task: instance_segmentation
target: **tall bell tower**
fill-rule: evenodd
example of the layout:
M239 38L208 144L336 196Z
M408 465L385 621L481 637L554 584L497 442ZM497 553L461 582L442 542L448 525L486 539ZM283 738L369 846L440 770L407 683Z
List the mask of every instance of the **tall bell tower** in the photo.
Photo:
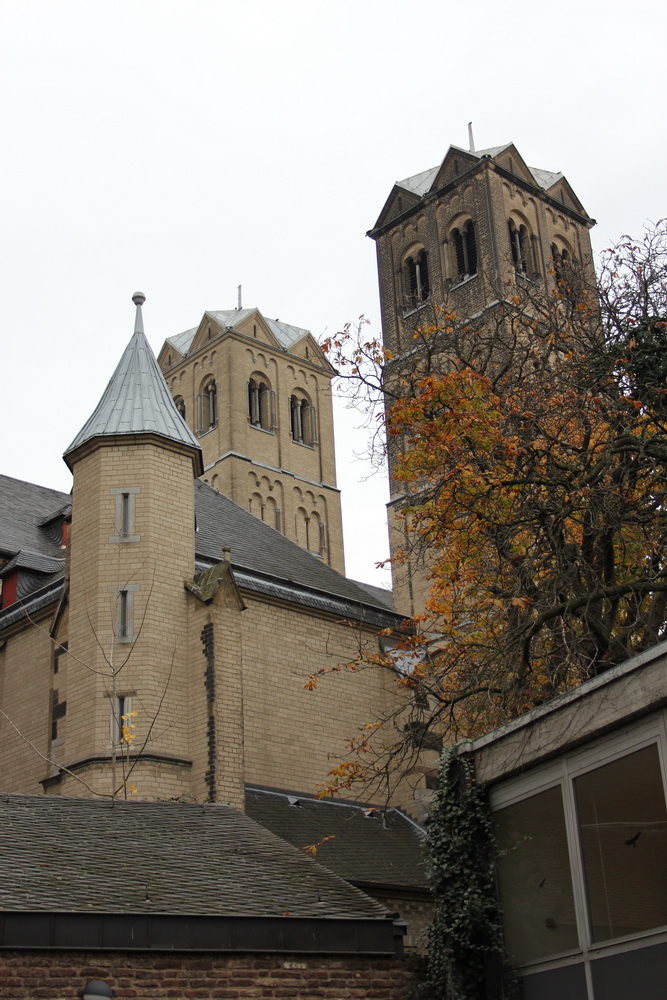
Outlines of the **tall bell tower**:
M441 164L395 183L375 225L368 234L376 243L384 345L397 359L414 349L414 330L437 320L437 308L445 303L459 318L483 323L485 313L523 288L555 287L559 268L570 260L593 270L589 230L594 224L563 174L528 166L513 142L502 146L476 151L450 146ZM400 485L392 481L389 514L395 608L413 614L423 610L429 591L428 551L411 552L403 562L396 556L406 549L406 537L396 516L404 497Z
M205 481L343 574L344 564L340 494L336 484L331 381L335 372L309 331L277 320L267 319L256 307L206 312L198 326L166 340L159 355L159 364L178 408L202 448Z

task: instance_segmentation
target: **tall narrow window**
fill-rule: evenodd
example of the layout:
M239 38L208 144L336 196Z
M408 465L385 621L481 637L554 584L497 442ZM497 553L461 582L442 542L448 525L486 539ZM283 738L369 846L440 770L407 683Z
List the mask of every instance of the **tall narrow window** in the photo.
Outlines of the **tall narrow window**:
M118 595L119 603L119 626L118 630L120 638L128 638L130 634L130 624L128 594L127 590L121 590Z
M123 487L113 488L109 491L115 498L115 511L114 522L115 534L109 537L109 542L135 542L140 540L140 535L135 533L136 503L137 496L141 491L141 487Z
M130 534L131 530L130 503L130 494L124 491L121 495L121 532L124 537L126 537Z
M430 285L426 250L421 250L416 254L407 258L406 265L407 292L410 304L415 305L427 300L430 292Z
M463 227L454 229L452 235L454 246L456 273L460 282L477 274L477 252L475 232L473 223L470 219Z
M204 433L214 428L217 424L217 388L215 380L211 379L205 385L199 397L200 413L199 425L200 427L200 433Z
M139 588L137 584L126 584L112 590L114 597L114 633L118 642L134 642L136 638L134 631L134 597Z
M509 220L509 231L512 259L515 268L518 273L525 275L528 273L528 233L526 227L522 224L517 226L513 220Z
M290 398L290 419L292 439L296 442L303 443L303 433L301 419L301 409L300 402L297 396L293 395Z
M174 400L177 409L180 414L185 421L186 418L186 409L185 402L182 397L178 396Z
M132 732L133 728L131 696L127 695L121 695L111 699L110 735L112 744L116 746L124 744L130 745L133 739Z

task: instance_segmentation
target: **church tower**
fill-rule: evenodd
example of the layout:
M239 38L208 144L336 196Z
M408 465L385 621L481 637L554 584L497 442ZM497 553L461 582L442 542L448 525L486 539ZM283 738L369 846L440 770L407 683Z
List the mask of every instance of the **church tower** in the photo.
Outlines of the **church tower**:
M343 574L344 565L340 495L336 483L331 384L334 371L309 331L264 316L255 308L205 312L199 326L167 339L159 355L159 364L178 408L203 450L204 481Z
M414 349L414 330L435 321L437 307L445 304L462 319L482 323L486 312L523 289L555 288L560 268L574 261L588 269L594 280L589 230L594 224L563 174L529 167L513 143L479 151L450 147L440 165L395 183L375 225L368 234L376 242L384 346L397 358ZM406 549L406 538L395 517L403 499L400 487L393 482L389 512L395 607L412 615L422 610L429 592L428 553L413 553L403 563L395 556Z

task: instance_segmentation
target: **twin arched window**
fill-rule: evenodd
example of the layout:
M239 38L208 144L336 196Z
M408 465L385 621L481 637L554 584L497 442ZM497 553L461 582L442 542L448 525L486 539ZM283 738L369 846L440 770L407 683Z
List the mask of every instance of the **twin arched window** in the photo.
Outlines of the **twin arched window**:
M406 259L405 264L406 290L409 304L416 305L428 299L430 292L430 286L427 255L425 250L421 249Z
M477 274L478 265L475 229L472 220L468 220L465 224L453 230L451 235L454 252L454 265L458 281L463 281Z
M290 397L289 405L291 434L293 441L306 445L311 446L317 443L317 426L316 411L305 394L298 394L294 393Z
M536 241L536 237L531 234L526 224L517 219L509 218L508 225L512 262L517 274L532 278L539 277L539 270L537 262L537 256L533 245Z
M551 251L552 261L556 285L558 286L563 282L568 280L568 270L572 264L572 260L571 255L568 249L559 247L556 243L551 243Z
M275 423L273 412L273 394L268 384L263 380L252 378L248 382L248 415L251 426L257 427L266 430L271 430Z

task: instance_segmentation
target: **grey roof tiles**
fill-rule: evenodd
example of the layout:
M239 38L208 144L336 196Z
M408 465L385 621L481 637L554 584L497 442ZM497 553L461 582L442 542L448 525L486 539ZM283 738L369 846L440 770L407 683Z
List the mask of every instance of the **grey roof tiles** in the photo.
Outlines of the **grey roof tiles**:
M385 921L389 916L384 907L248 817L227 805L67 798L39 795L7 795L0 797L0 911L173 914L258 917L348 918Z
M254 516L202 481L195 481L195 504L197 528L195 541L197 557L216 562L222 561L224 545L231 549L230 559L238 580L243 585L249 574L261 574L267 587L279 582L293 592L299 588L337 597L348 604L350 618L358 613L360 606L377 608L382 614L391 615L391 594L376 588L367 589L338 573L321 560ZM399 616L393 615L394 624Z
M311 796L246 786L246 812L255 820L279 836L300 848L315 846L317 860L348 880L366 887L388 886L427 890L427 880L424 862L424 831L397 809L368 808L355 803L315 799Z

